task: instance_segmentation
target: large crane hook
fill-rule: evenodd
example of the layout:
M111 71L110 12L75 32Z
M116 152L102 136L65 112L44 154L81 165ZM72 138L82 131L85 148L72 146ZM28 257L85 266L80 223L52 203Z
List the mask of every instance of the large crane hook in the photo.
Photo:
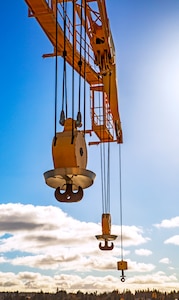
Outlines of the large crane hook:
M57 189L56 189L54 194L56 199L60 202L77 202L81 200L83 196L83 189L79 186L78 185L78 190L77 192L73 192L72 186L74 185L71 183L67 183L66 186L66 191L63 193L62 194L59 186Z

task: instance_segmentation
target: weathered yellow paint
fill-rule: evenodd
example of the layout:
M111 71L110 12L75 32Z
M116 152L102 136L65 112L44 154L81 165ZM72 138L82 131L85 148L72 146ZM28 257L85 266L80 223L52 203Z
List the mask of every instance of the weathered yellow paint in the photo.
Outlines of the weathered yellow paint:
M128 261L124 261L122 260L118 262L117 261L117 266L118 270L127 270L128 269L127 262Z
M104 213L106 214L102 214L102 234L105 235L110 235L111 233L111 217L109 213Z
M55 144L53 139L52 148L52 154L54 166L55 170L57 168L69 168L78 167L84 169L86 168L87 162L87 152L86 145L83 133L77 130L75 126L75 121L70 118L65 121L64 127L64 131L56 134L56 142Z

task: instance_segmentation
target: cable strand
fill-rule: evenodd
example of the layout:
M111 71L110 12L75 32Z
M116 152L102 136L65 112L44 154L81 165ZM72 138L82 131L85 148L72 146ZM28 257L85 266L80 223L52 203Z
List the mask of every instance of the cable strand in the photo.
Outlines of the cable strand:
M73 144L74 136L74 68L75 52L75 0L73 0L73 41L72 58L72 135L71 144Z
M58 78L58 23L57 6L57 0L56 0L56 4L55 2L56 8L56 27L55 25L56 33L56 38L55 55L55 101L54 110L55 108L54 115L54 146L56 145L57 133L57 106L58 90L58 84L57 86Z
M121 237L120 235L121 247L121 258L123 261L123 218L122 203L122 180L121 176L122 172L121 159L121 146L119 143L119 180L120 196L120 224L121 228L120 233Z

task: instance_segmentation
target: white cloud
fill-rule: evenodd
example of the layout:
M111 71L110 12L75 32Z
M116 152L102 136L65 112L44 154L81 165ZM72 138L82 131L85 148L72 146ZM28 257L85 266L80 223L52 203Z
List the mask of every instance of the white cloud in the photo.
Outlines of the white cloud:
M90 222L81 222L71 217L65 213L58 207L48 206L48 207L18 204L0 204L1 251L2 253L0 264L7 263L14 271L18 267L28 268L32 272L8 273L0 273L0 290L16 290L37 291L41 290L46 291L54 291L58 288L70 291L80 290L89 291L111 291L119 288L121 272L117 270L117 261L120 261L121 256L120 237L114 242L115 246L113 251L100 251L98 247L98 242L94 236L101 233L101 225ZM143 286L148 287L147 278L152 282L152 276L147 277L145 274L153 272L156 268L154 264L143 262L132 261L130 257L130 250L124 249L124 255L125 259L128 263L128 270L125 271L126 281L122 288L136 289L137 283L142 282ZM148 242L149 238L145 236L142 228L135 226L123 226L124 243L124 247L137 246ZM164 273L156 275L155 273L153 280L160 286L163 286ZM150 250L139 248L135 254L147 256L153 253ZM120 226L113 225L113 234L120 232ZM171 276L166 283L171 286ZM144 276L136 276L137 273L143 273ZM173 274L173 283L176 277ZM40 270L43 270L43 274L40 274Z
M136 272L144 272L144 273L153 271L156 267L156 266L152 264L142 263L138 263L134 261L131 261L129 258L128 261L128 267L129 271Z
M103 291L112 291L117 288L120 283L120 277L110 276L112 275L102 276L97 276L99 277L88 275L90 276L83 277L76 275L63 274L52 276L46 276L39 273L27 272L21 272L17 274L10 273L4 273L0 272L0 290L6 291L10 291L19 290L28 292L33 291L38 291L42 290L45 292L56 292L57 288L70 292L79 290L79 286L81 291L87 291L94 292L98 289L98 292Z
M164 241L165 244L170 244L179 245L179 235L176 235Z
M124 244L126 247L134 245L136 246L142 244L146 243L151 239L147 237L143 237L143 229L139 227L135 226L123 226L123 236ZM119 232L119 226L114 226L113 224L114 232Z
M152 254L152 251L147 249L136 249L135 252L137 255L142 256L148 256Z
M169 264L170 262L169 258L163 258L159 260L159 262L165 264Z
M153 289L154 284L156 289L163 291L169 291L175 289L179 289L179 284L177 279L175 275L167 276L164 272L160 272L152 273L148 275L134 276L130 277L129 273L125 272L126 278L125 283L121 283L120 278L120 272L116 273L116 275L97 276L87 275L89 276L84 276L64 274L57 274L53 276L49 276L43 275L37 272L20 272L16 274L9 272L6 273L0 272L0 291L12 291L16 290L29 292L34 291L39 292L41 289L44 292L56 292L57 288L61 290L65 290L68 292L77 292L80 288L80 291L85 292L106 292L116 290L120 288L125 289L129 289L134 292L140 286L141 289L146 288Z
M158 224L153 225L158 228L175 228L179 227L179 216L169 219L166 219L162 220L162 222Z
M84 271L99 270L116 270L118 258L121 253L120 246L120 238L114 241L114 251L101 251L98 247L99 242L94 236L101 233L101 225L90 222L81 222L70 217L59 208L51 206L38 206L18 204L0 204L1 252L7 256L1 259L14 266L27 266L31 268L47 270L56 270L59 268L66 271ZM142 229L135 226L123 226L123 234L124 246L139 245L148 241L148 238L144 237ZM114 234L120 233L120 226L113 225ZM128 255L130 251L124 250L124 256ZM11 257L8 256L11 251Z
M164 272L159 272L143 275L138 275L128 279L128 283L130 283L132 287L132 288L136 287L140 285L140 289L147 287L152 290L155 285L155 289L159 289L161 291L170 291L174 289L177 289L179 286L178 280L175 274L167 276Z

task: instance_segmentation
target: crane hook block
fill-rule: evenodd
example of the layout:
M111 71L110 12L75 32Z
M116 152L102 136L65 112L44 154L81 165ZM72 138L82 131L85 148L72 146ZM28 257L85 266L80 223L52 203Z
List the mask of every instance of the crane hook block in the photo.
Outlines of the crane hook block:
M104 241L104 245L103 247L100 241L99 245L99 249L102 250L111 250L115 247L114 246L112 242L111 245L108 245L108 242L111 241L115 240L117 237L117 235L111 235L111 215L108 213L103 213L102 216L102 235L96 235L96 237L99 241L100 240Z
M63 117L64 124L64 128L63 132L56 133L56 135L52 143L52 155L53 159L54 169L46 172L44 174L45 181L47 185L55 189L55 197L58 201L63 202L76 202L81 200L83 196L83 189L90 187L93 183L96 175L91 171L86 169L87 161L87 149L85 140L83 132L77 130L76 125L76 121L71 118L65 119ZM63 189L64 193L60 193Z
M103 213L102 216L102 234L105 235L110 235L111 233L111 215L108 213Z
M125 282L125 279L124 270L127 270L128 269L127 262L128 261L124 261L122 260L118 262L117 263L117 268L119 271L120 269L122 273L121 276L121 282Z
M61 132L57 132L56 135L56 142L52 141L52 154L54 166L54 168L62 168L75 167L86 168L87 162L87 149L85 140L84 135L82 131L77 130L76 125L76 121L71 118L67 118L69 119L64 120L64 130Z
M79 185L78 190L78 191L74 193L72 189L72 184L67 184L66 187L66 191L63 193L60 192L60 188L58 187L55 191L55 198L60 202L69 202L69 203L73 202L77 202L81 200L83 196L83 190Z

